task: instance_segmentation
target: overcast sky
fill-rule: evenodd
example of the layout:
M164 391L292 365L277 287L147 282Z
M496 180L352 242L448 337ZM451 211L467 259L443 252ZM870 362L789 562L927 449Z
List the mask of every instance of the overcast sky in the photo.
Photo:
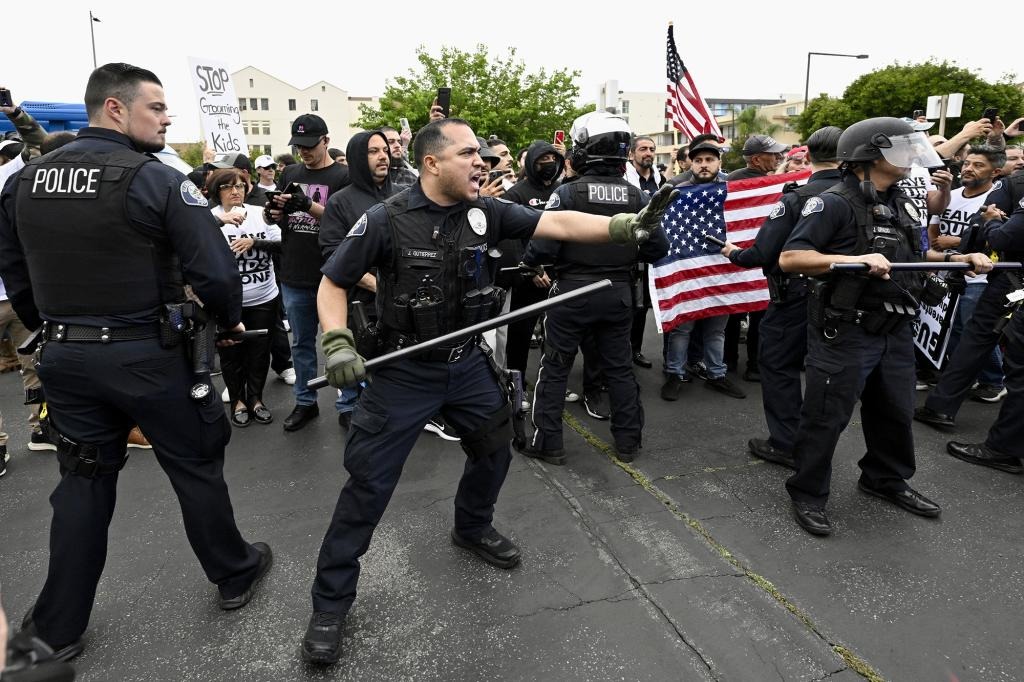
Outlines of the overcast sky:
M959 27L937 4L859 0L844 3L796 2L615 3L514 0L505 3L453 0L436 3L406 3L280 2L125 2L117 0L51 0L39 5L39 16L24 2L6 12L0 83L10 88L16 102L27 100L80 102L92 63L88 10L102 21L94 24L98 62L125 61L152 69L163 81L175 121L168 133L169 142L194 141L200 136L187 56L225 59L233 71L249 64L302 88L323 78L355 96L380 96L387 80L416 68L415 49L422 44L435 56L443 44L473 51L479 42L501 56L512 46L530 70L578 69L581 97L592 102L599 84L615 78L621 90L661 92L665 86L665 42L668 23L673 20L680 54L705 98L771 98L804 92L808 51L871 55L868 60L813 56L810 71L810 97L822 92L838 97L856 77L891 64L947 59L993 82L1024 64L1016 41L997 35L1002 27L989 23L994 10L980 11ZM849 15L838 22L827 22L842 6ZM970 39L980 33L993 39ZM17 14L23 24L10 21Z

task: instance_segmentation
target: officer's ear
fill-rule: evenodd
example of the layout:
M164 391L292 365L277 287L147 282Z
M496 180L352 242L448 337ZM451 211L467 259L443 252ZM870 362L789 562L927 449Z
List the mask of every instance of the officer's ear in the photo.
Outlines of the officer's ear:
M127 111L127 106L119 99L113 97L109 97L104 100L102 110L105 115L112 120L119 123L123 122Z
M421 173L429 173L435 175L439 175L440 173L437 156L428 154L423 158L421 166Z

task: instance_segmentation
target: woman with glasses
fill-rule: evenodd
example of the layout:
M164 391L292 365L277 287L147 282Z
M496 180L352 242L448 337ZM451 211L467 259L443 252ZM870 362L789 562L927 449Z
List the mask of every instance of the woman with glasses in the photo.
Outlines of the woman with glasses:
M247 173L236 168L218 169L209 175L206 186L213 213L222 223L222 232L236 258L242 281L242 320L247 330L272 329L275 322L281 295L275 280L271 253L280 253L281 233L278 225L264 223L262 208L244 204L244 198L251 189L251 181ZM227 389L232 412L230 420L237 427L248 427L254 421L265 425L273 421L272 413L263 403L262 394L270 363L270 335L247 340L242 343L219 348L222 373Z

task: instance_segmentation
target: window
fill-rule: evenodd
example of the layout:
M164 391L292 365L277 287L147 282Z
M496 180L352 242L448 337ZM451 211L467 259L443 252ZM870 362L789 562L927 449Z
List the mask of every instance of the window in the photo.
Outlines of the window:
M266 136L267 136L271 135L269 122L264 122L262 126L262 134Z
M249 101L249 107L254 111L258 110L257 103L257 98L250 98Z
M788 116L792 116L796 115L796 106L791 106L786 108L786 115Z
M316 112L314 111L318 111L318 100L316 99L311 99L310 102L310 110Z
M272 155L271 149L271 145L264 145L264 154L268 155Z
M252 88L254 87L254 80L255 79L251 78L249 80L249 87Z
M269 110L269 99L267 98L261 98L260 102L261 104L261 109L265 111Z
M321 87L321 91L324 92L326 92L326 87L322 85Z
M297 107L296 106L296 100L294 99L288 99L288 107L289 111L295 111Z
M247 135L249 134L248 122L243 122L242 125L243 133Z
M239 106L239 110L242 111L246 111L247 107L245 98L239 98L238 100Z
M623 100L621 103L621 113L629 115L630 111L630 102L627 100Z

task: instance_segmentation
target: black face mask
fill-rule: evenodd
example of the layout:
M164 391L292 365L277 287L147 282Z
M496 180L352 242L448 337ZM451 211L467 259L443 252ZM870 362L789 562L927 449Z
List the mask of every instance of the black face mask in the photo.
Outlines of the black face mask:
M550 181L556 178L558 174L558 162L544 162L536 164L536 174L539 180L546 182Z

